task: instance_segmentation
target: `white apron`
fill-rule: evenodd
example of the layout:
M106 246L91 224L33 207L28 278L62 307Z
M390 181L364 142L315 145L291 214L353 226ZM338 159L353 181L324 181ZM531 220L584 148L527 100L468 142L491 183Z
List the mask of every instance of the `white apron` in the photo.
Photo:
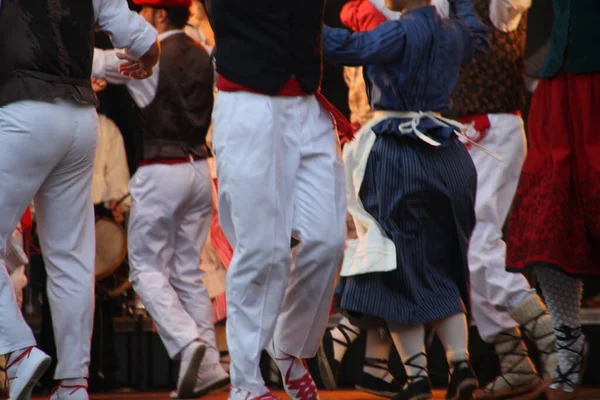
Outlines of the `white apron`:
M354 140L345 146L343 154L345 165L346 193L348 210L356 227L357 239L348 241L346 248L340 276L345 277L376 272L387 272L397 269L395 244L388 237L376 220L365 210L359 197L359 193L364 177L368 159L376 138L372 128L384 120L391 118L411 118L406 122L400 124L399 129L402 133L413 133L421 140L433 146L440 146L438 142L425 135L417 129L421 119L427 118L433 120L441 126L450 126L456 128L455 133L460 137L500 161L500 157L474 142L463 134L467 127L456 121L444 118L432 112L411 112L375 111L373 118L363 126L357 133Z

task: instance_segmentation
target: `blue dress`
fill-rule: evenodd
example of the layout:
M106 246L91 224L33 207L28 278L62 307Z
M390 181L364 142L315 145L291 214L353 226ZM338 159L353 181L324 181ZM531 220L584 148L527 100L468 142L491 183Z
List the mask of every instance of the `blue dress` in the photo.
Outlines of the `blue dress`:
M339 308L360 326L369 327L388 321L408 325L423 324L465 311L469 304L469 273L467 261L468 242L475 224L474 204L476 185L476 170L466 149L450 128L437 126L432 120L424 119L418 124L419 131L441 143L440 147L433 147L418 139L414 134L400 132L399 125L407 120L393 118L383 121L373 128L376 138L368 160L365 175L359 195L364 207L377 221L396 246L397 268L391 272L371 273L343 278L336 291ZM328 62L354 66L363 65L370 103L373 110L440 112L450 107L450 96L458 77L460 65L488 51L487 28L480 22L469 0L453 0L451 19L443 20L432 6L419 8L405 13L398 21L388 21L371 31L352 34L344 30L324 28L324 57Z

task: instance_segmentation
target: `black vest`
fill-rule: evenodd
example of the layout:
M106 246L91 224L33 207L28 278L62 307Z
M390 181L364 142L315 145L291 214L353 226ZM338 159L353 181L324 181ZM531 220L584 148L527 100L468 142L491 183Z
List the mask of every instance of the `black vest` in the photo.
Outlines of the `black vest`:
M490 0L473 0L472 2L482 21L490 28L491 32L488 37L491 45L490 51L484 58L476 60L461 68L459 79L453 93L454 108L452 114L455 118L471 114L509 113L520 109L524 106L525 94L524 78L525 74L525 52L527 28L527 13L524 14L517 29L508 33L502 32L495 28L490 19L489 14Z
M208 10L212 26L215 33L216 49L215 58L219 74L234 82L266 94L273 95L277 93L284 83L294 76L300 81L305 91L311 93L316 91L320 84L322 64L322 28L324 0L213 0L208 3Z
M2 0L0 12L0 106L23 100L52 101L58 98L72 99L85 104L96 104L96 97L91 87L90 80L93 53L94 15L92 0Z
M203 47L184 33L177 33L161 41L162 52L159 62L159 74L157 92L152 102L140 111L144 146L143 159L148 160L160 158L179 158L191 155L203 158L210 156L206 144L206 136L211 120L211 116L214 99L213 89L214 75L211 59Z

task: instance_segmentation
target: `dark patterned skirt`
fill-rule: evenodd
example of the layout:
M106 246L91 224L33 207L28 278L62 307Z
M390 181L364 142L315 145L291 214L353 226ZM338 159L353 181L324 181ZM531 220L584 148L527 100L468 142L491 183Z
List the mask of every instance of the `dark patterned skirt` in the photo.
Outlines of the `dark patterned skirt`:
M553 78L541 79L533 97L529 116L528 127L529 150L522 172L509 223L507 246L507 264L509 270L520 271L531 264L542 263L556 266L569 274L579 276L600 275L600 72L579 74L561 72Z
M378 136L370 153L363 182L360 191L360 198L366 211L373 216L395 244L397 256L397 268L393 271L360 275L342 278L336 290L336 304L343 313L350 317L353 323L365 328L379 326L387 321L408 325L428 323L464 311L469 305L469 273L467 259L468 242L475 224L474 203L477 177L475 167L464 145L454 138L448 146L433 147L421 141L408 137Z

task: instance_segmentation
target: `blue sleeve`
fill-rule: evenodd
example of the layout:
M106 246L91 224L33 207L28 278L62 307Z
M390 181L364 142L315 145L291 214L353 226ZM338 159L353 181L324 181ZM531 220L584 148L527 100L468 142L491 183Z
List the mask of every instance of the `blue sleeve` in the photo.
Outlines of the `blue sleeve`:
M402 28L402 24L397 21L389 21L380 25L373 30L356 33L351 33L343 29L332 29L328 27L324 27L323 36L323 50L325 60L330 63L351 66L357 66L371 64L382 64L401 57L405 46L405 33Z
M462 32L464 43L464 47L463 62L468 62L472 60L483 56L489 51L490 45L487 37L490 31L480 20L474 9L470 0L451 0L451 18L456 19Z

